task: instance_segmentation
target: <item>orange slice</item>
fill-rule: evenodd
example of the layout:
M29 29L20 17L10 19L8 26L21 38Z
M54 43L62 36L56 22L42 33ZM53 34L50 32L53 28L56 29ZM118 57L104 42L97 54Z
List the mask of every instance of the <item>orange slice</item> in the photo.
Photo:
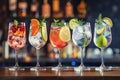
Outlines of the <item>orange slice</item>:
M32 36L35 36L38 32L40 28L40 26L39 28L40 24L38 20L36 19L31 19L31 25L32 29L31 27Z

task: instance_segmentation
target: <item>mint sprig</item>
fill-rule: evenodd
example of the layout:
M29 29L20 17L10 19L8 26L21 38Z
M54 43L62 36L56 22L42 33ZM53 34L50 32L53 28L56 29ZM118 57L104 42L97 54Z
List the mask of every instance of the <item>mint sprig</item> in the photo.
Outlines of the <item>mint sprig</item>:
M17 20L14 20L13 23L17 26L19 24Z
M59 20L54 19L54 24L53 22L54 27L59 27L57 26L61 27L64 26L64 23Z
M78 23L81 27L84 23L84 21L83 20L79 20Z
M98 19L96 19L96 22L100 25L102 25L102 20L103 22L102 18L102 14L100 13L98 17Z
M41 20L40 21L41 26L43 26L43 22L44 23L46 19L44 18Z
M58 23L59 21L60 20L54 19L54 23Z

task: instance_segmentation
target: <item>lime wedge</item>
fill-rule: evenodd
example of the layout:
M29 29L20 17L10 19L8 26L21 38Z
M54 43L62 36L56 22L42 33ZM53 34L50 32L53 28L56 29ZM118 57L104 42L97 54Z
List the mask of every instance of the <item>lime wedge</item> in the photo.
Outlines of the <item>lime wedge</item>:
M106 27L103 27L103 28L96 30L97 35L98 34L102 34L106 29Z
M47 42L48 37L47 39L47 32L46 23L43 23L42 29L41 33L42 31L42 36L45 42L46 40Z
M74 29L72 28L79 26L78 20L76 19L72 19L69 21L69 25L70 29Z
M97 38L96 45L97 46L100 48L105 48L107 45L107 40L105 36L103 35L101 35Z
M60 30L59 37L62 41L67 42L70 40L70 31L68 27L62 27Z
M110 18L106 17L105 18L104 16L103 21L107 24L112 28L113 24L112 20Z

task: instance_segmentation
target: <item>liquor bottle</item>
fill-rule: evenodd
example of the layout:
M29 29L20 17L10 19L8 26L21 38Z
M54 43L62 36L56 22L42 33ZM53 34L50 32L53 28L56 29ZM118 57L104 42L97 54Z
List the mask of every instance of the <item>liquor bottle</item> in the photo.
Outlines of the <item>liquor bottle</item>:
M10 17L17 17L17 0L9 0L9 9Z
M65 16L68 17L74 17L74 13L73 6L70 0L66 2L65 9Z
M60 9L60 1L58 0L53 0L52 4L53 3L52 9L53 7L53 11L58 12Z
M84 0L83 0L78 4L77 9L78 13L78 17L83 18L85 18L87 13L86 6L86 4Z
M53 0L52 3L52 13L53 17L58 18L62 17L63 15L63 13L61 9L60 8L60 1L58 0Z
M26 17L27 15L27 9L28 5L26 1L27 0L20 0L18 3L18 16L21 17Z
M48 0L43 0L42 11L42 17L47 18L49 18L51 14L51 9L49 3L48 5Z
M31 17L39 18L39 11L38 10L39 4L37 0L32 0L31 7L30 5L30 9L31 13L30 11L31 15L30 13Z

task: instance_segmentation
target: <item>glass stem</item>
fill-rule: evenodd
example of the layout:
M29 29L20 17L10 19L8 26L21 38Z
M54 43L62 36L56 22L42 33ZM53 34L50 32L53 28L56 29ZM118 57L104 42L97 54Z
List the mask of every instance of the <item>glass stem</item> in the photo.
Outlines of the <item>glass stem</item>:
M37 62L36 67L40 67L39 60L39 50L36 49L36 50Z
M16 50L14 50L15 56L15 67L19 67L18 62L18 55Z
M59 68L62 67L61 60L60 48L59 50L58 48L58 55L59 53L58 62L58 66Z
M80 66L83 67L84 67L83 59L83 55L85 52L85 48L80 48L81 52L81 62Z
M105 65L104 66L104 61L103 57L104 49L101 49L101 59L102 63L101 61L101 66L104 67Z

